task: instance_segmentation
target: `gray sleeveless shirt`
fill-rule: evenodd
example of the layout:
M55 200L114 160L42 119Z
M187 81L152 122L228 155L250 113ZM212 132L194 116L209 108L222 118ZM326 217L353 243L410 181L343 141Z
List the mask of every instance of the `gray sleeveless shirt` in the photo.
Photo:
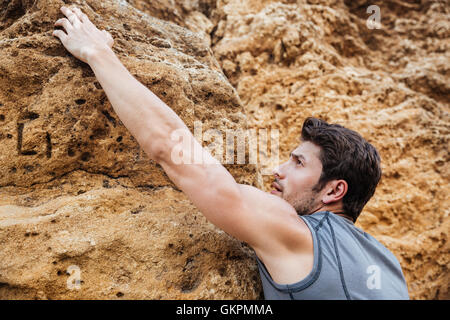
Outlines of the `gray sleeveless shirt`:
M291 284L279 284L274 282L261 260L257 259L260 274L264 292L265 299L271 300L280 299L305 299L309 300L322 299L409 299L407 287L399 262L391 252L373 237L353 225L351 221L327 211L322 211L306 216L300 216L309 228L312 234L313 242L313 267L310 273L301 281Z

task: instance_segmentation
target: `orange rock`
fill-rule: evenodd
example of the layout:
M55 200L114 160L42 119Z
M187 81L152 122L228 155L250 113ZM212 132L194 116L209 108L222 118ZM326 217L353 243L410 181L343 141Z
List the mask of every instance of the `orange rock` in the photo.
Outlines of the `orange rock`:
M47 0L2 2L0 26L0 240L0 299L117 299L253 299L260 296L261 290L253 251L209 223L167 177L160 167L149 159L117 117L90 68L69 54L52 34L54 22L60 17L59 2ZM205 39L183 27L151 17L122 1L88 1L80 7L100 29L107 29L115 39L114 49L124 64L136 78L162 98L192 129L194 120L201 120L204 130L246 128L245 112L234 89L223 74ZM255 165L241 165L228 168L240 183L256 184L258 176Z
M448 299L450 253L448 244L450 175L448 151L449 123L449 15L444 2L428 0L416 5L400 0L380 3L381 29L369 29L366 24L368 2L361 0L298 1L292 4L277 0L181 1L97 1L87 0L81 8L96 25L111 32L115 39L114 50L133 74L157 94L183 118L192 130L195 119L202 121L204 129L273 128L280 130L281 161L285 159L298 142L302 121L310 115L355 129L377 147L382 156L383 176L380 185L358 220L358 225L386 245L400 260L412 299ZM261 289L252 251L211 225L171 183L159 167L150 162L115 114L89 67L71 57L51 34L53 24L60 15L58 4L51 0L25 1L11 0L0 9L0 200L0 298L96 299L101 298L249 299L261 297ZM228 165L237 181L259 186L260 172L250 165ZM77 269L70 266L78 266L81 277L80 289L74 289ZM264 175L264 183L267 188L271 177Z

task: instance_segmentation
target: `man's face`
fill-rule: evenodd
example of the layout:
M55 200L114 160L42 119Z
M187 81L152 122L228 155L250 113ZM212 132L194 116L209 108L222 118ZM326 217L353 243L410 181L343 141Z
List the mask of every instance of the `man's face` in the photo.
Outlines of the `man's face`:
M322 171L322 164L320 160L320 147L310 142L302 142L291 154L289 160L273 170L275 180L272 186L275 189L270 192L282 198L291 204L295 209L299 215L304 215L312 213L322 205L320 192L314 189L320 178Z

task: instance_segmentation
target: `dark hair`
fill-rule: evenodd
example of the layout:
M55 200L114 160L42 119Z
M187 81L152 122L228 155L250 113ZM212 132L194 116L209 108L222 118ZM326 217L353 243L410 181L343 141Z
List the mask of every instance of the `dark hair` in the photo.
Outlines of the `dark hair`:
M320 159L322 163L322 172L318 183L316 189L321 190L327 182L337 179L342 179L346 181L348 185L348 190L343 199L343 207L344 213L356 221L366 203L373 195L377 185L381 177L380 157L378 151L359 134L354 131L337 124L331 124L319 119L309 117L304 121L301 136L301 141L308 141L317 145L321 148Z

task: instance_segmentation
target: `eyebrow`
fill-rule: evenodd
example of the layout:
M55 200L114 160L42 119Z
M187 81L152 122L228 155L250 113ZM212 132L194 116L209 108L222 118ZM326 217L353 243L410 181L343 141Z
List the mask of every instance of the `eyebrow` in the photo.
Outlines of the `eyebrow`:
M293 152L291 152L290 155L291 157L295 157L300 158L305 162L306 162L306 158L301 154L296 154Z

